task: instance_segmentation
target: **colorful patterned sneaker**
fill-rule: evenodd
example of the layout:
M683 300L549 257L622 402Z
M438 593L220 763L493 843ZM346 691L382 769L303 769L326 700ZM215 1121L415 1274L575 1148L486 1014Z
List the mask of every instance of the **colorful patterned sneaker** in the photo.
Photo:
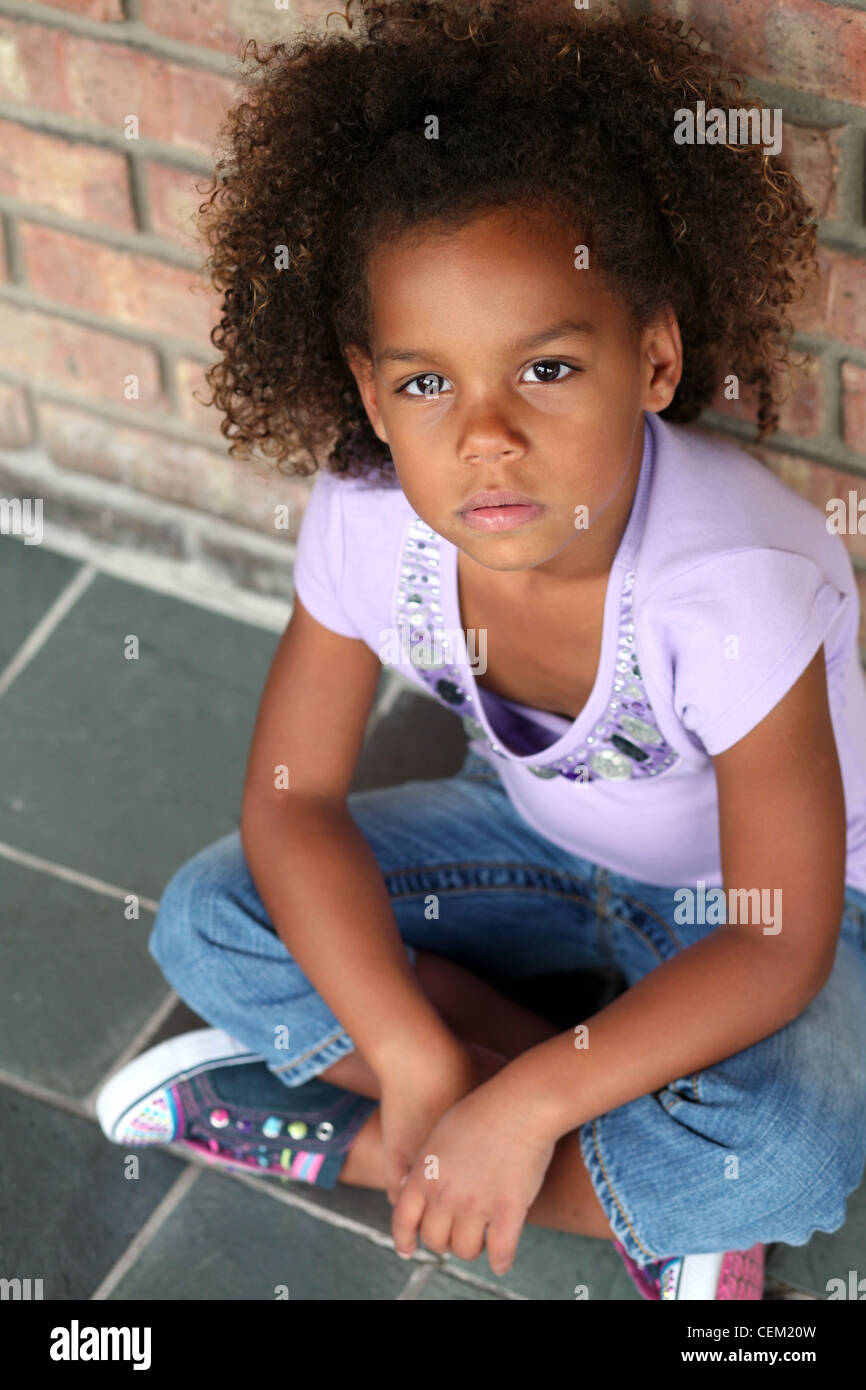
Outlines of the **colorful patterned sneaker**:
M379 1102L341 1089L317 1078L288 1088L269 1070L264 1060L221 1030L207 1028L178 1035L141 1054L108 1080L96 1099L96 1113L106 1138L123 1146L177 1144L226 1169L302 1181L332 1190L356 1135Z
M761 1300L763 1296L765 1247L758 1242L750 1250L671 1257L641 1267L628 1255L621 1243L614 1239L613 1244L638 1290L645 1299L664 1301L693 1300Z

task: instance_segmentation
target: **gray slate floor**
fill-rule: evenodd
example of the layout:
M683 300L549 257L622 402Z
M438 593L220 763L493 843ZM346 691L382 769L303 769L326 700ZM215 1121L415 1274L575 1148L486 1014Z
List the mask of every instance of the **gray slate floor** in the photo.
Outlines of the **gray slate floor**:
M138 1178L125 1174L125 1152L102 1138L92 1103L106 1076L147 1046L201 1023L172 993L145 948L163 885L187 858L237 825L248 743L268 665L279 636L120 580L40 547L4 535L0 539L0 702L0 866L3 906L0 934L0 1278L42 1279L45 1299L273 1299L275 1285L286 1285L293 1300L571 1300L577 1285L586 1285L592 1300L641 1300L609 1244L526 1226L510 1274L494 1277L484 1255L473 1263L420 1251L411 1263L396 1258L389 1238L389 1204L382 1193L342 1186L334 1191L220 1174L170 1149L141 1150ZM465 740L457 720L429 701L402 693L385 718L370 728L353 789L452 774L460 764ZM866 1269L866 1183L850 1198L847 1224L833 1235L816 1234L805 1247L773 1246L769 1254L770 1294L826 1297L827 1279ZM122 646L128 633L140 637L140 661L125 661ZM140 899L139 920L127 918L126 900L132 893Z

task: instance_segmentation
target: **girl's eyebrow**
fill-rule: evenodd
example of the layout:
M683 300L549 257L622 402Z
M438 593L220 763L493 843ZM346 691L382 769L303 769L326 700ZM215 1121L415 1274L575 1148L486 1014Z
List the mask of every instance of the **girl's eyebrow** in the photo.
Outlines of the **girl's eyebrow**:
M549 341L569 336L578 336L591 337L597 333L596 325L588 320L564 320L526 338L510 342L505 346L508 352L540 346ZM430 359L436 355L429 350L388 348L377 354L374 360L377 368L385 362L407 362Z

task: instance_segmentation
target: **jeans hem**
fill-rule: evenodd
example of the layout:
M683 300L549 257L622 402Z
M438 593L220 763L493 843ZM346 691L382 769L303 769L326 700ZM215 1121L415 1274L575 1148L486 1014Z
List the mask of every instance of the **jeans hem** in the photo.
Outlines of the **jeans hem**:
M597 1117L580 1126L579 1135L582 1155L596 1194L611 1228L612 1233L628 1254L638 1265L644 1265L669 1257L651 1251L638 1235L633 1221L626 1212L623 1204L615 1192L605 1168L600 1149L600 1138L596 1128L601 1117Z
M316 1077L347 1055L356 1050L354 1043L346 1033L342 1033L327 1042L308 1051L292 1061L275 1066L269 1066L269 1070L284 1084L289 1087L299 1086Z

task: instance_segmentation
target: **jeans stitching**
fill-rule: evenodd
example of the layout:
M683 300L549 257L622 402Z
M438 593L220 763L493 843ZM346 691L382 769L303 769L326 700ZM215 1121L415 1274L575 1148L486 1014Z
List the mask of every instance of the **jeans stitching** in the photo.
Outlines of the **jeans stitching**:
M669 923L652 908L647 905L644 901L624 891L619 891L617 895L634 904L660 925L671 939L678 950L684 949L683 943L679 938ZM620 918L616 920L622 921L627 920Z
M688 1080L691 1087L694 1102L702 1102L698 1089L697 1083L700 1073L695 1073L687 1078L682 1078ZM675 1091L671 1102L667 1103L658 1096L660 1103L667 1113L671 1114L673 1107L678 1099L684 1099ZM671 1082L667 1086L660 1089L669 1089Z
M561 877L565 880L575 881L578 876L550 866L529 861L510 860L506 862L488 859L479 861L458 861L422 866L414 865L400 869L390 869L385 873L385 877L408 875L419 873L437 873L444 869L453 870L488 868L525 869Z
M348 1034L341 1028L338 1032L333 1034L322 1042L318 1043L299 1056L278 1066L268 1068L274 1072L284 1071L296 1066L325 1047L344 1037L348 1038Z
M606 1168L599 1148L597 1130L597 1119L593 1119L592 1124L593 1145L597 1160L604 1176L611 1197L628 1229L635 1241L642 1251L652 1259L658 1258L643 1244L628 1218L619 1199Z
M634 923L616 915L614 915L609 918L616 923L624 926L641 938L641 940L654 955L661 964L668 958L664 957L653 941Z
M423 896L432 891L442 896L469 891L473 893L519 892L530 893L553 898L560 901L581 903L594 911L594 900L586 895L586 885L579 882L576 877L546 866L512 861L505 865L498 861L488 860L439 864L434 866L389 870L382 874L391 900L397 902ZM511 881L485 884L468 880L462 884L437 887L397 888L394 880L428 875L434 882L439 875L476 869L505 870ZM519 883L512 880L512 870L520 870L541 875L548 879L559 879L561 887L528 882ZM574 888L567 888L565 884L574 884Z

